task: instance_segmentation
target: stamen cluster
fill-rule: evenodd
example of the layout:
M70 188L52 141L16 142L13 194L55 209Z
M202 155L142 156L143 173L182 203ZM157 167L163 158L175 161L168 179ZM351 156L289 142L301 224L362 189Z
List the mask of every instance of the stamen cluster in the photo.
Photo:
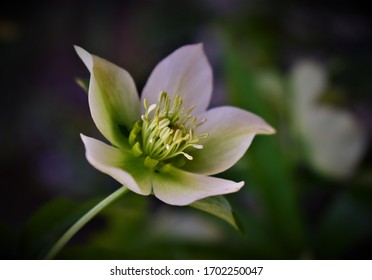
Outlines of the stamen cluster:
M190 161L194 158L190 154L185 151L189 148L200 149L204 148L201 144L197 144L201 138L209 136L205 134L198 136L193 135L195 128L203 124L207 119L197 122L197 118L191 114L196 105L192 106L186 113L183 112L182 99L178 93L172 103L166 92L162 91L159 96L158 104L151 104L149 107L145 98L144 101L145 114L141 116L141 120L137 121L134 125L129 136L129 142L132 147L133 154L138 157L144 156L146 165L153 168L160 162L167 162L181 155Z

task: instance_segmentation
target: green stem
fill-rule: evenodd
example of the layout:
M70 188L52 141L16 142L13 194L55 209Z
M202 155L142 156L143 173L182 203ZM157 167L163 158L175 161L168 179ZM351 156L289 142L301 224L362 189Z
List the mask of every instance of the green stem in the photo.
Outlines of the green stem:
M117 190L113 193L107 197L95 206L83 216L68 230L64 234L54 245L46 256L46 259L53 259L60 251L73 236L88 222L102 210L121 197L129 191L127 187L123 186Z

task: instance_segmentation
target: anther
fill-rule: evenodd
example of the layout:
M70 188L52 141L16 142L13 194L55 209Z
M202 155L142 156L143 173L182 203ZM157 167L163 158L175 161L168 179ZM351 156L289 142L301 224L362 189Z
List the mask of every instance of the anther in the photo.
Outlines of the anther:
M203 149L203 145L199 144L194 144L191 146L197 149Z
M184 152L180 152L180 154L184 155L188 160L193 160L193 157L190 155Z
M149 115L151 111L152 112L157 106L156 104L152 104L152 106L151 104L147 111L147 112Z
M170 120L166 118L164 119L159 122L159 129L162 129L166 127L170 124Z

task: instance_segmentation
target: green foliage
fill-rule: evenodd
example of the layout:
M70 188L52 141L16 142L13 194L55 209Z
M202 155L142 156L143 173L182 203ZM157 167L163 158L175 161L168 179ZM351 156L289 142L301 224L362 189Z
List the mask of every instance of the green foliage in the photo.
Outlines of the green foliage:
M190 206L195 208L206 212L216 216L224 220L230 224L236 229L240 231L244 231L239 220L233 211L230 204L226 198L222 196L216 196L212 197L208 197L204 199L194 202Z
M301 220L301 211L298 204L298 196L297 187L293 177L291 164L281 147L281 134L282 136L280 117L277 113L278 111L265 98L265 94L260 90L256 71L249 66L235 48L228 46L226 52L226 73L229 90L233 104L255 113L261 116L278 130L277 135L269 137L259 137L252 145L247 154L243 159L250 166L245 174L245 179L259 196L263 205L269 222L271 226L272 235L275 235L279 242L285 242L286 252L283 252L283 257L295 257L300 255L304 243L303 228Z
M365 245L369 246L372 233L370 221L372 217L371 198L371 190L367 185L368 179L358 186L357 176L351 178L343 184L339 181L323 177L301 166L306 160L298 150L299 144L291 133L292 116L288 113L291 95L286 86L286 77L277 75L275 79L281 83L282 92L272 95L261 83L262 73L279 73L274 65L257 63L261 54L253 51L249 54L245 53L231 41L225 46L225 64L227 83L231 101L235 105L255 113L261 116L277 129L277 135L273 137L261 137L253 142L251 147L239 163L241 167L234 176L244 176L248 191L244 194L251 197L256 206L239 210L249 238L244 246L261 252L265 258L314 258L323 259L352 258L356 256L364 256L359 249ZM314 196L318 198L312 206ZM257 247L250 245L255 243Z

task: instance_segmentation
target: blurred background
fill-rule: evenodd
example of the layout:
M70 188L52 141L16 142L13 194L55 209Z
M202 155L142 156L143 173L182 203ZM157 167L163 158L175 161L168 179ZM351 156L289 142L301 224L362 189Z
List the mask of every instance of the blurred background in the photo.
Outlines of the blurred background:
M372 28L368 10L354 1L346 5L311 1L205 0L175 1L169 0L144 1L41 1L36 4L0 9L0 172L2 181L0 189L0 259L41 259L54 242L71 224L96 203L119 187L117 182L87 164L79 133L102 139L90 116L86 93L74 82L77 77L88 78L88 73L73 49L74 43L130 71L140 92L155 64L177 48L186 44L202 42L214 73L214 91L211 107L229 104L257 113L278 130L275 136L257 136L245 156L233 168L217 176L247 183L240 192L227 196L245 231L240 234L222 220L188 207L170 207L153 198L129 194L103 212L78 233L58 257L66 259L372 259L372 156L371 147L372 125L371 79L372 69Z

